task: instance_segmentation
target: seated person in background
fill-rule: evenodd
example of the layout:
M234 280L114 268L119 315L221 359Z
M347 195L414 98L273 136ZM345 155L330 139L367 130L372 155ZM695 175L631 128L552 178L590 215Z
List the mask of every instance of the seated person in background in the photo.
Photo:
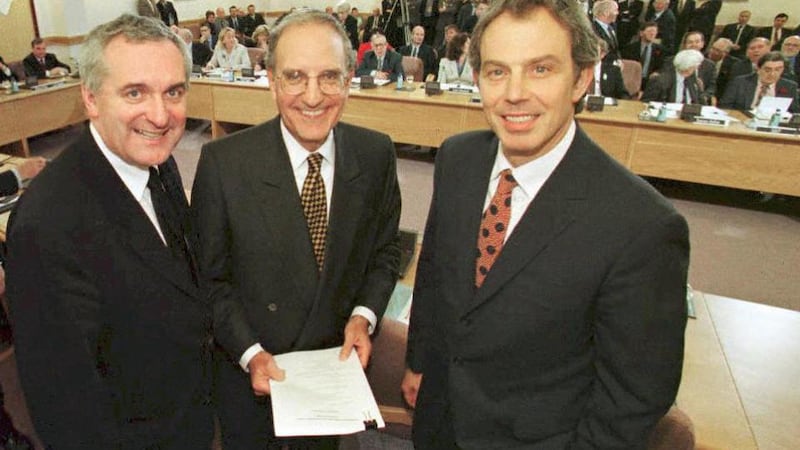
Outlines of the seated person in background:
M800 82L800 57L798 57L798 52L800 52L800 36L793 35L786 38L783 43L781 48L781 52L786 61L786 66L783 77L796 82Z
M698 81L702 83L701 87L703 98L700 103L705 104L716 105L717 101L716 90L716 68L714 62L706 57L701 63L697 71ZM703 32L697 31L688 31L683 37L681 44L681 50L688 49L693 49L702 53L705 44Z
M652 74L642 96L641 100L645 102L653 101L674 103L695 104L700 103L702 96L702 90L698 83L696 72L704 57L700 51L690 49L677 52L671 64L667 63L660 71Z
M16 75L12 71L9 66L6 65L2 57L0 57L0 82L10 81L12 80L16 80Z
M783 56L778 52L769 52L761 57L758 62L758 68L756 72L748 75L742 75L733 79L727 87L724 95L719 102L719 107L741 110L749 110L757 108L762 98L766 96L788 97L793 99L788 111L798 113L797 88L797 83L787 79L781 78L785 63Z
M205 42L202 35L203 31L202 28L207 27L209 31L211 36L213 36L212 41L212 45L210 48L213 52L213 44L216 40L218 28L217 20L215 12L208 9L205 13L206 20L201 23L201 42Z
M202 43L193 41L193 36L191 30L184 28L178 30L177 34L179 35L191 50L192 60L193 64L202 66L206 65L212 56L212 53L208 46Z
M412 28L411 43L399 48L398 51L402 56L410 56L420 59L423 63L423 80L428 80L429 75L432 80L436 73L437 59L434 48L424 42L425 36L425 29L421 25L417 25Z
M459 33L451 39L447 46L445 56L440 62L438 76L437 80L441 83L458 84L471 86L474 84L473 71L469 61L469 54L470 38L468 34L464 33Z
M387 41L385 35L375 32L371 38L371 43L372 49L364 54L363 60L356 71L356 76L371 76L377 79L386 79L396 82L398 75L404 75L402 65L402 56L396 52L387 49Z
M263 49L264 53L261 61L255 61L254 69L258 71L266 69L266 63L269 52L269 46L270 32L268 26L264 24L257 26L252 35L251 38L254 43L253 47Z
M212 69L217 67L234 69L251 68L252 66L245 46L237 42L234 28L227 27L220 31L219 38L212 57L205 68Z
M215 48L216 37L213 33L213 28L207 24L203 24L200 28L200 36L199 43L207 47L212 54Z
M658 25L654 22L645 22L640 26L638 35L639 39L623 47L622 52L622 58L637 61L642 65L642 89L646 88L647 82L651 74L661 69L664 62L665 52L661 44L654 42L658 33Z
M34 76L41 78L64 76L70 72L70 66L59 61L55 54L47 53L47 45L42 38L36 38L31 41L32 52L24 58L23 62L26 76Z
M717 89L715 95L717 99L721 98L730 79L733 66L740 60L730 54L733 48L733 43L729 38L720 37L710 47L708 53L708 58L714 63L715 67Z
M440 46L436 48L437 58L440 60L444 58L446 53L446 49L447 45L453 37L457 35L460 31L456 24L450 24L444 27L444 33L442 42Z
M745 75L750 74L756 71L758 67L758 62L762 56L770 51L770 45L768 39L761 37L755 37L748 42L746 52L746 58L740 61L733 66L731 73L731 80L741 75Z
M769 41L772 51L779 51L783 42L791 33L790 31L784 28L785 25L788 20L788 15L784 13L779 13L774 17L773 26L760 28L756 33L756 36L765 38Z
M15 195L21 188L23 182L35 177L45 166L48 161L41 157L26 158L22 163L15 165L11 165L9 170L0 172L0 196Z
M594 78L592 83L587 91L587 95L600 95L620 99L629 99L630 96L626 90L624 84L621 69L615 64L613 59L606 58L608 45L605 40L598 40L600 55L600 60L595 64L594 73Z

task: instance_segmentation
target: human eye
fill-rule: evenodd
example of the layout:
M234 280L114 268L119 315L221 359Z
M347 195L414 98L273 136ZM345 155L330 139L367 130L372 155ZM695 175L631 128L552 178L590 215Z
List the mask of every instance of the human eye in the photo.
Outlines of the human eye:
M307 78L303 72L297 71L287 71L283 73L283 77L287 83L295 85L304 83Z
M131 101L140 101L143 96L143 92L138 88L129 88L123 92L124 97L127 99Z
M179 100L185 95L185 88L181 87L173 87L166 92L166 96L168 99Z
M507 71L502 68L498 67L487 67L485 71L484 70L484 75L488 80L493 81L499 81L507 76Z
M337 71L331 71L325 71L320 74L319 78L321 82L328 84L338 84L341 79L341 73Z
M534 64L531 68L531 72L534 77L542 77L547 75L551 72L552 68L545 64Z

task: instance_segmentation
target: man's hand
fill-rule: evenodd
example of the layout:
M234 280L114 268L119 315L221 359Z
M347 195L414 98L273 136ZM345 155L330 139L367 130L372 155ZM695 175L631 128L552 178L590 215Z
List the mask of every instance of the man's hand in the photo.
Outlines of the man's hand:
M249 362L248 367L251 379L251 386L256 396L262 396L269 395L270 391L269 379L272 379L277 381L281 381L285 379L285 371L278 366L271 354L264 352L259 352Z
M401 385L401 389L405 400L412 408L416 406L417 397L421 383L423 374L414 372L409 369L406 369Z
M344 331L344 343L339 356L340 361L346 360L350 355L351 351L355 348L361 364L363 368L366 368L370 357L372 345L369 333L369 322L365 317L358 315L353 315L349 320Z
M31 157L33 158L28 158L17 167L17 170L22 180L30 179L36 176L46 166L47 160L41 157Z
M377 79L384 80L389 79L389 74L386 72L380 71L376 71L375 76L374 78Z

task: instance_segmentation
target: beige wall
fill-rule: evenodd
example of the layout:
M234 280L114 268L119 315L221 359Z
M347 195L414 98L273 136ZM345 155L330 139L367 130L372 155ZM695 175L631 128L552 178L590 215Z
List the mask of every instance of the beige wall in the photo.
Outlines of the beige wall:
M17 0L11 2L11 6L8 15L4 15L0 14L0 30L3 30L4 38L0 40L0 54L6 62L23 59L30 51L30 42L34 35L34 30L31 18L32 14L29 0Z

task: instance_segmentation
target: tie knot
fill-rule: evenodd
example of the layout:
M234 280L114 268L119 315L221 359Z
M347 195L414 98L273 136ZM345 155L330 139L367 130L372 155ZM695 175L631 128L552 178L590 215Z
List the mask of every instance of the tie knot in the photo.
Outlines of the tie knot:
M149 169L149 176L147 184L148 187L151 191L155 189L163 190L163 185L158 171L155 167L151 166Z
M320 172L321 163L322 159L322 155L318 153L313 153L307 157L309 169L309 174L312 174Z
M507 196L516 187L517 183L510 169L501 170L497 192Z

